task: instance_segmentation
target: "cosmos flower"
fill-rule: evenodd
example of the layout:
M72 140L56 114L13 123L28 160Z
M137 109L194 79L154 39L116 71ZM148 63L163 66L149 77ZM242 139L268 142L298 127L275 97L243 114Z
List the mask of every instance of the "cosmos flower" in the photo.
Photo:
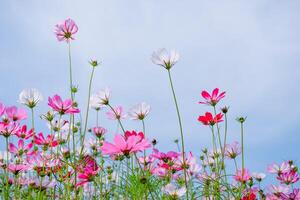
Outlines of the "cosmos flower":
M283 163L279 165L275 163L268 166L267 171L270 173L280 174L282 173L289 172L290 170L290 166L287 162L283 162Z
M152 57L151 59L154 64L161 66L169 70L176 64L180 57L178 52L174 50L168 51L164 48L160 49L156 50L158 51L153 52Z
M15 135L19 130L19 124L15 122L3 123L5 122L0 122L0 135L3 135L4 137L8 137L12 135Z
M266 176L267 175L263 173L259 173L253 172L252 175L253 179L254 178L259 182L261 182Z
M12 107L7 107L6 110L6 114L9 119L13 121L20 121L26 119L27 119L27 112L23 109L19 108L19 109L15 106L10 106Z
M130 109L129 114L130 118L134 120L142 120L149 114L150 110L150 105L149 105L144 102L141 103L136 105Z
M59 144L58 141L59 140L55 140L53 135L49 135L45 138L43 135L43 133L39 133L39 134L34 136L34 138L33 142L38 145L41 145L47 147L55 147Z
M25 125L23 125L16 133L15 135L18 137L26 140L30 138L35 135L35 133L33 129L30 129L27 133L27 126Z
M48 99L48 104L53 110L57 112L61 115L66 114L73 114L78 113L81 111L77 108L74 108L73 103L74 102L70 99L66 99L64 102L59 95L55 95L51 98L50 96Z
M93 132L97 138L101 138L107 131L105 128L101 127L94 127L93 130Z
M223 92L219 94L219 88L215 88L212 93L213 94L210 94L206 91L205 90L201 92L202 97L207 101L202 102L198 102L201 104L205 104L209 105L214 106L223 98L225 97L225 93L227 92Z
M222 120L223 114L220 113L218 114L214 117L213 116L210 112L206 112L204 116L200 116L198 117L198 121L204 124L204 125L208 125L212 126L216 124L217 123L224 121Z
M287 194L283 194L282 192L281 196L280 194L281 200L300 200L300 189L298 188L296 189L295 187L291 193Z
M182 197L186 192L186 188L184 187L182 187L178 189L172 184L170 184L172 183L168 184L165 186L164 186L162 190L168 195L175 199L178 198Z
M32 153L33 152L29 152L33 146L33 144L31 143L27 144L25 147L24 142L21 138L18 142L18 146L16 147L13 143L9 143L9 151L14 154L20 156L22 156L24 154L28 155Z
M102 101L101 100L98 96L97 94L92 94L94 95L91 95L89 104L90 106L90 108L95 109L97 111L99 111L103 105L104 104L101 104Z
M229 159L234 159L241 153L241 149L238 142L236 141L231 144L226 144L225 147L225 152L224 152L226 157L231 158Z
M96 94L91 96L93 97L92 101L93 99L93 104L106 105L110 104L109 103L110 98L111 96L111 92L109 88L107 87L102 90L101 90Z
M69 18L70 19L66 19L63 23L59 24L56 25L55 33L58 40L59 41L63 41L70 42L70 40L74 40L75 39L74 36L77 32L78 30L78 28L76 24L73 20Z
M122 106L118 106L116 107L112 109L114 110L111 110L106 113L108 117L108 119L115 120L125 119L127 115L126 116L126 112L125 114Z
M8 170L14 174L16 175L20 173L21 172L28 170L30 168L29 165L23 164L16 164L10 163L8 166Z
M114 143L115 144L104 141L103 144L103 146L101 148L103 154L105 155L118 156L123 155L127 157L131 155L130 154L139 152L151 147L151 144L145 139L141 139L140 136L137 136L133 135L126 138L124 136L117 134L116 134L114 138Z
M246 183L251 177L248 169L243 169L241 170L237 170L236 174L235 174L234 178L237 182Z
M296 170L292 169L290 171L281 173L277 176L277 179L283 184L289 185L295 183L299 181L300 177Z
M96 170L91 167L85 167L83 171L78 173L79 182L78 182L76 186L78 187L83 185L94 180L94 178L98 173L100 169L101 168L96 169Z
M34 108L39 102L43 100L42 94L36 89L32 88L33 89L25 89L20 93L19 98L19 102L29 107L30 108Z

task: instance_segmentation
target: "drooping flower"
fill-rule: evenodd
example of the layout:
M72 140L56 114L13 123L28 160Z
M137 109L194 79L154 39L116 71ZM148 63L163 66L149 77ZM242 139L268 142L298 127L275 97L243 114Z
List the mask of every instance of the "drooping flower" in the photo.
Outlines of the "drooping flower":
M27 118L27 112L23 109L19 108L19 109L15 106L10 106L12 107L7 107L6 110L6 114L9 119L13 121L19 121L23 120Z
M18 142L18 146L16 147L13 143L9 143L9 151L14 154L20 156L22 156L24 154L28 155L32 153L33 152L29 152L33 146L33 145L34 144L30 143L25 146L24 147L24 142L21 138Z
M225 152L224 152L226 157L231 158L229 159L234 159L241 153L241 149L238 142L236 141L231 144L226 144L225 148Z
M105 128L101 127L94 127L93 129L93 133L94 133L96 137L100 138L104 137L103 136L107 131Z
M222 120L223 114L221 113L217 114L214 118L213 116L210 112L206 112L204 116L200 116L198 117L198 121L204 124L204 125L208 125L212 126L216 124L217 123L224 121Z
M150 110L150 105L149 105L144 102L143 102L139 104L138 104L131 108L129 112L129 117L130 115L131 119L136 120L142 120L149 114Z
M164 48L160 49L156 50L158 51L153 52L152 57L151 59L154 64L159 65L169 70L176 64L180 57L178 52L174 50L168 51Z
M63 41L70 42L70 40L74 40L74 35L77 33L78 29L77 25L76 24L73 20L69 18L70 19L65 20L63 23L59 24L56 25L55 33L58 40L59 41Z
M114 110L111 110L106 113L108 117L108 119L115 120L123 119L126 118L126 112L125 114L122 106L118 106L114 108L112 109Z
M50 96L48 99L48 104L53 110L57 112L61 115L66 114L72 114L79 113L80 111L79 109L74 107L73 102L71 99L66 99L64 102L59 95L55 95L51 98Z
M184 187L182 187L178 189L172 184L170 183L163 187L163 191L168 195L175 199L178 198L182 197L186 192L186 188Z
M43 100L42 94L36 89L32 88L30 89L25 89L20 93L19 98L19 102L29 107L30 108L34 108L39 102Z
M114 138L114 144L105 141L104 140L103 145L100 149L101 149L103 154L105 155L116 156L123 156L123 155L127 157L131 155L130 154L139 152L151 147L151 144L145 139L141 140L140 136L135 136L133 135L126 138L122 135L116 134Z
M15 135L20 138L24 139L28 139L33 136L35 135L35 133L33 129L30 129L27 133L27 126L25 125L23 125L16 133Z
M56 147L59 143L57 139L56 141L53 135L49 135L45 138L43 135L43 133L39 133L39 134L34 136L34 140L33 141L35 144L44 146L45 148L50 147Z
M202 97L207 101L203 102L198 102L201 104L205 104L209 105L214 106L223 98L225 97L225 93L227 92L221 92L219 95L219 88L215 88L212 93L213 94L210 94L206 91L205 90L201 92Z
M251 177L248 169L240 169L242 170L237 170L236 174L235 174L234 178L237 182L246 183Z

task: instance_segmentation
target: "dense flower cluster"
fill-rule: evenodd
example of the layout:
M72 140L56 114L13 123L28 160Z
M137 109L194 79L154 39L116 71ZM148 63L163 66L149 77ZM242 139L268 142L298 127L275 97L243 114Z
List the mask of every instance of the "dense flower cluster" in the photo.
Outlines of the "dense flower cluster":
M208 111L198 116L198 124L210 129L211 134L211 144L209 149L205 148L200 152L193 152L185 151L184 144L184 135L176 97L171 76L171 68L179 61L179 54L174 50L159 49L152 54L152 62L167 69L177 112L180 131L180 140L175 140L176 150L164 152L158 148L156 139L150 140L151 132L146 131L145 125L151 110L149 105L144 102L135 105L127 111L121 106L112 106L111 90L107 88L91 95L92 80L95 68L99 63L95 60L91 60L92 71L89 88L87 112L83 114L76 100L77 87L73 85L71 73L70 76L70 98L63 99L59 94L48 98L48 111L40 117L46 124L47 130L39 132L35 126L36 117L33 112L43 99L42 94L36 89L26 89L19 94L19 102L29 108L30 116L25 109L0 103L0 134L6 145L0 155L0 193L2 199L156 199L193 199L213 200L217 199L242 200L300 200L300 190L298 186L300 175L294 161L287 161L280 164L273 163L266 169L268 173L274 175L275 184L263 184L266 173L252 172L246 167L244 153L244 125L246 118L242 117L236 118L242 129L238 141L229 142L227 138L227 123L228 107L219 107L225 97L225 92L219 92L219 88L215 88L212 92L202 91L200 103L208 106ZM65 41L69 44L75 38L78 28L74 20L68 19L61 24L57 25L55 33L59 41ZM118 131L114 135L111 130L105 129L106 125L99 122L98 116L103 110L107 117L118 125ZM129 118L141 124L142 130L130 130L124 128L124 122ZM96 110L96 122L92 123L89 119L90 110ZM226 123L224 130L221 123ZM106 138L111 135L112 141Z

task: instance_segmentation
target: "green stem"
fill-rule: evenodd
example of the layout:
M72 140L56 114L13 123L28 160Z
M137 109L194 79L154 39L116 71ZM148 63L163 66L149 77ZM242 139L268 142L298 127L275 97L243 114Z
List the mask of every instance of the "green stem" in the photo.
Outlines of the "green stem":
M118 122L123 132L124 134L125 132L125 130L121 122L120 118L117 117ZM118 117L118 115L114 109L110 104L107 104L114 113L116 117L117 115Z
M4 199L9 199L9 176L8 172L9 158L9 154L8 141L8 137L5 137L6 141L6 170L5 168L6 176L6 196L5 194L6 198Z
M31 114L32 120L31 118L32 122L32 128L34 131L34 126L35 128L34 123L34 110L35 109L31 108Z
M83 150L84 146L84 142L87 129L88 118L89 114L89 110L90 100L91 90L92 82L94 74L95 66L94 68L93 66L92 71L89 82L88 93L88 97L87 106L86 113L85 124L83 134L82 143L82 147L80 153L81 154Z
M244 138L243 127L243 123L241 123L241 139L242 153L242 174L243 176L244 166L245 161L244 158Z
M69 66L69 73L70 89L71 99L74 100L74 98L72 90L73 83L72 72L72 67L71 52L71 45L69 41L68 44L68 50Z
M182 153L183 165L185 165L185 155L184 140L182 124L180 114L178 105L174 88L171 76L170 70L168 70L168 73L170 84L172 91L175 105L177 113L180 130L181 140L182 149ZM185 184L187 192L186 193L186 199L188 199L188 191L187 174L185 166L184 168L184 176Z

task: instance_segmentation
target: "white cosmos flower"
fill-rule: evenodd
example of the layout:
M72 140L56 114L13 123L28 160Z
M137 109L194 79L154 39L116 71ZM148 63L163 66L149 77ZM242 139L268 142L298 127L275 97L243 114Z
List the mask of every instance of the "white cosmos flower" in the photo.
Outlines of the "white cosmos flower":
M103 105L103 104L100 103L103 101L99 98L97 94L92 94L94 95L91 95L89 104L90 106L90 108L95 109L97 111L99 111Z
M170 183L163 187L163 191L167 194L173 197L179 197L183 196L186 192L186 188L184 187L182 187L178 189L172 184Z
M43 100L43 96L42 95L37 89L33 88L29 89L24 89L19 95L19 102L31 108L35 107L39 102Z
M134 120L143 120L149 113L151 108L150 105L149 105L144 102L141 103L134 106L130 109L129 114L130 118Z
M261 181L266 177L266 174L262 173L258 173L254 172L253 174L252 172L252 177L256 179L256 180L260 182Z
M111 95L111 92L109 88L106 88L100 91L96 94L97 98L99 101L98 103L101 105L107 105L109 104L109 100Z
M176 64L179 59L179 53L175 50L168 51L164 48L160 49L156 50L158 51L153 52L151 59L153 63L161 66L167 69L168 70L174 65Z

